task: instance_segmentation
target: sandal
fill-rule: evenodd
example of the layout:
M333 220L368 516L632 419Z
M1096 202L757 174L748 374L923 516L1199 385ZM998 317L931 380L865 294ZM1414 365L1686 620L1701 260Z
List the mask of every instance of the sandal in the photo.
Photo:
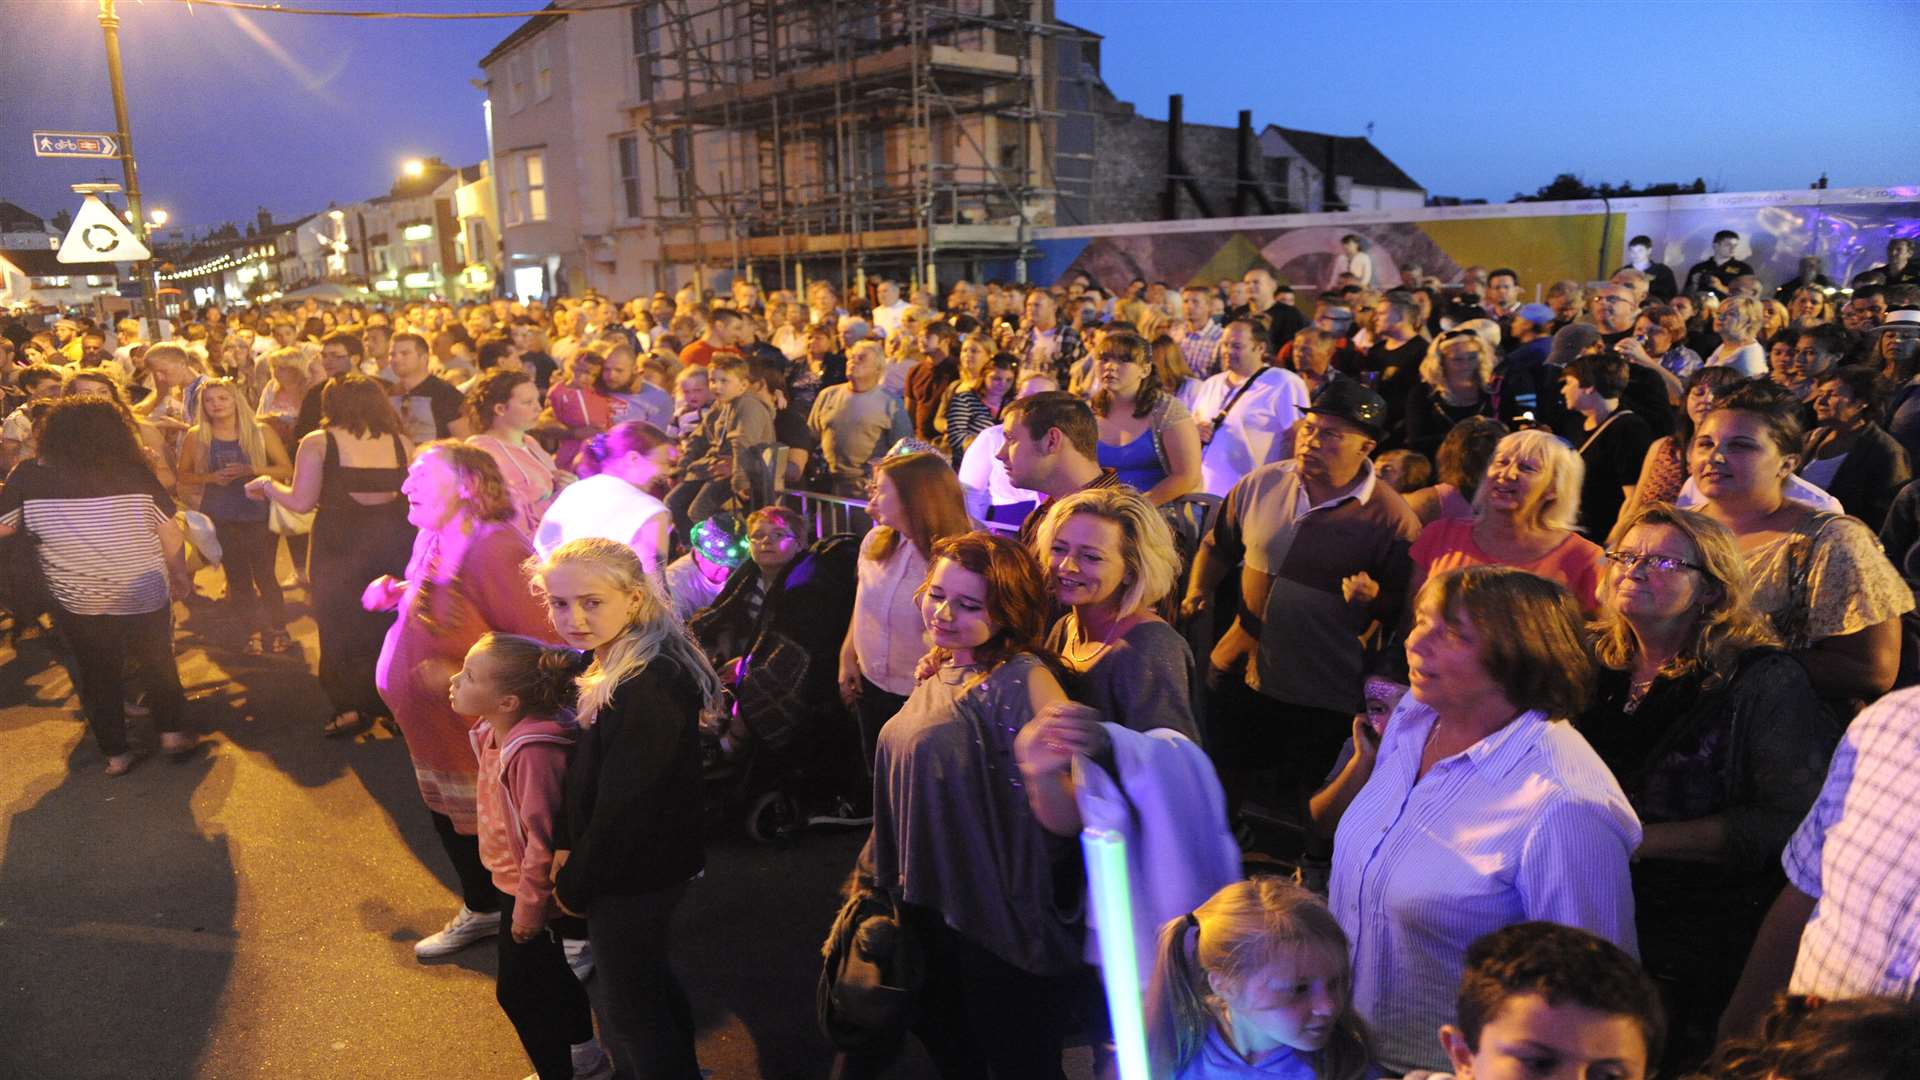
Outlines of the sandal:
M262 633L254 632L247 639L242 649L243 654L249 656L259 656L263 654L264 649Z
M370 727L370 720L356 712L345 712L336 715L323 726L322 735L327 738L336 738L360 733Z
M269 635L267 643L267 650L274 654L283 654L291 650L294 642L285 630L276 630Z
M201 744L197 738L183 732L167 732L160 735L160 749L163 755L173 762L177 763L185 760L198 750Z

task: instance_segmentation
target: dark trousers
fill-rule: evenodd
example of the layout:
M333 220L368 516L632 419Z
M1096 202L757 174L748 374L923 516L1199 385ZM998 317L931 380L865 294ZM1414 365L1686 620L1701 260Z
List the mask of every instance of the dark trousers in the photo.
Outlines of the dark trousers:
M862 676L860 695L856 703L855 712L859 724L864 755L863 759L870 780L876 753L879 731L906 703L906 697L889 693Z
M463 902L468 910L485 913L499 910L499 891L495 888L490 873L481 861L478 837L459 833L450 818L440 813L430 811L436 832L454 868L460 884Z
M310 597L319 635L318 679L335 713L356 712L366 716L385 714L386 710L375 685L375 671L386 633L396 617L390 612L367 612L361 605L361 596L369 582L383 574L404 575L415 531L405 519L406 503L370 507L322 507L316 517L310 545Z
M173 649L171 606L136 615L78 615L55 608L55 625L74 656L77 687L85 716L103 754L111 758L128 752L125 717L126 675L130 661L145 681L146 702L158 732L181 731L185 702Z
M1352 714L1278 701L1247 687L1243 672L1213 672L1208 700L1208 751L1228 792L1230 813L1237 813L1241 802L1259 797L1256 773L1277 769L1280 778L1273 809L1292 814L1302 812L1306 798L1324 786L1329 772L1351 734Z
M936 910L910 905L905 908L906 923L922 945L926 960L926 974L912 1029L945 1080L1056 1080L1064 1076L1061 1060L1066 1034L1075 1021L1075 994L1085 981L1080 975L1040 976L1018 969L949 927ZM862 1080L883 1075L893 1055L839 1055L835 1062L833 1080Z
M674 486L669 492L664 501L683 540L690 538L693 525L725 510L733 495L731 482L727 480L687 479Z
M669 949L672 914L687 890L685 884L641 895L595 895L588 919L588 935L594 958L602 1042L615 1061L615 1076L621 1080L699 1080L701 1074L695 1051L694 1026L690 1001L670 966Z
M285 631L286 620L283 596L276 573L277 537L269 529L266 521L234 521L214 519L215 531L222 550L222 567L226 580L230 602L246 626L257 631Z
M572 1080L571 1045L589 1041L593 1035L591 1011L586 992L569 967L560 942L549 926L525 943L514 942L511 927L514 899L511 894L496 893L501 916L495 998L512 1024L540 1080Z

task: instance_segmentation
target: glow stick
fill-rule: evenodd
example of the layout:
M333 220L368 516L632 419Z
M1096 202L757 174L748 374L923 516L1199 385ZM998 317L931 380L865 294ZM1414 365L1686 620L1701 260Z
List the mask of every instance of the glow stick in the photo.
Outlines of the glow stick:
M1124 839L1118 832L1083 828L1082 840L1097 931L1103 981L1112 1025L1120 1080L1150 1080L1126 847Z

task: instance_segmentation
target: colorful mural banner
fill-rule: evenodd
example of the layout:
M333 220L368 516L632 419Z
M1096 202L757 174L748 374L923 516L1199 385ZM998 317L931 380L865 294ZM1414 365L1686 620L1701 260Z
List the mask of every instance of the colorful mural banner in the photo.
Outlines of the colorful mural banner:
M1710 255L1712 234L1727 228L1741 234L1737 256L1753 264L1768 291L1797 276L1801 256L1819 255L1827 277L1841 283L1883 261L1888 239L1920 236L1920 185L1911 186L1576 201L1141 223L1037 231L1028 279L1049 284L1072 272L1084 272L1109 290L1138 278L1175 285L1214 284L1261 265L1305 294L1332 285L1342 237L1353 233L1367 240L1378 288L1394 288L1411 268L1450 283L1468 266L1516 269L1527 295L1537 295L1555 280L1599 281L1626 262L1626 242L1638 234L1654 240L1653 257L1682 277L1690 266ZM989 268L989 276L1014 277L1010 265Z

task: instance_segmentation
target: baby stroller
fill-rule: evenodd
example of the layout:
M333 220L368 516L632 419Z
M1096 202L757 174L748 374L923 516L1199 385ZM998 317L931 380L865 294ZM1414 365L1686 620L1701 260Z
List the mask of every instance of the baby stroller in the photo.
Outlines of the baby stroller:
M848 819L847 809L869 798L857 731L839 697L835 683L838 651L852 614L859 539L835 535L815 544L782 569L770 586L737 664L721 673L730 686L725 705L702 722L709 816L716 821L740 821L749 837L759 843L781 842L803 828L813 814ZM696 616L694 628L705 644L709 639L702 627L714 627L755 589L757 569L746 563L711 607Z

